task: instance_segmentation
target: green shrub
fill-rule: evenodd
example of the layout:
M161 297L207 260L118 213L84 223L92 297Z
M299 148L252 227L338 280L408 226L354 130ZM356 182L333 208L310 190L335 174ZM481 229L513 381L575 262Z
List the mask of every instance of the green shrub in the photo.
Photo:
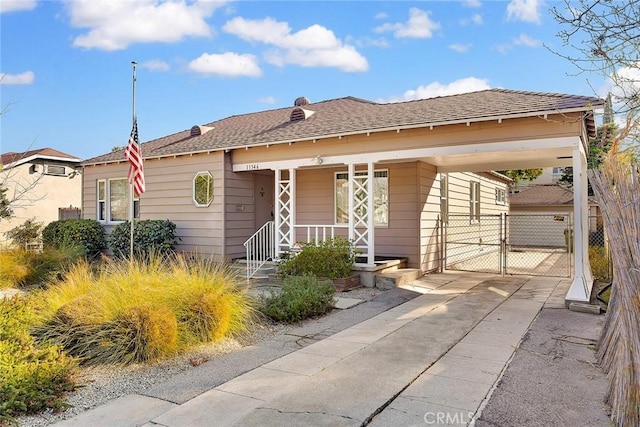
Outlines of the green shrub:
M16 415L33 413L47 408L58 409L66 406L62 399L64 393L74 388L71 376L76 363L60 351L59 347L36 342L29 333L29 329L36 321L32 309L25 298L14 297L13 299L0 299L0 426L5 422L11 422Z
M608 255L604 247L602 246L590 246L588 251L589 253L589 260L592 272L594 279L599 280L610 280L610 263Z
M44 228L42 233L43 243L45 248L50 247L58 249L70 248L78 246L82 248L85 256L89 258L97 258L107 246L104 227L98 221L89 219L71 219L65 220L55 221L49 224Z
M43 320L34 330L38 338L62 345L69 354L79 358L85 364L142 362L160 358L180 352L192 346L209 342L245 331L252 318L253 310L250 299L242 290L241 279L226 266L203 259L188 259L181 255L161 256L152 254L148 259L123 260L104 263L96 272L87 262L77 264L65 275L64 280L35 296Z
M175 234L176 228L176 224L168 220L142 220L134 222L134 231L133 235L134 247L134 255L146 258L153 253L160 255L165 255L174 252L179 239ZM119 224L114 228L109 237L111 251L118 258L126 258L130 256L131 228L130 222L127 221Z
M320 280L313 276L289 276L284 278L280 292L274 293L265 299L262 309L263 313L269 317L277 321L292 323L300 321L310 317L324 314L332 309L335 292L335 288L330 280Z
M21 248L26 248L30 244L40 242L43 227L43 223L35 221L35 217L27 220L22 224L4 233L7 238L11 240L14 246Z
M350 242L343 238L338 237L318 243L314 242L304 243L300 252L296 254L286 253L278 264L277 271L280 276L287 276L312 275L323 278L335 279L350 276L355 262L355 253Z

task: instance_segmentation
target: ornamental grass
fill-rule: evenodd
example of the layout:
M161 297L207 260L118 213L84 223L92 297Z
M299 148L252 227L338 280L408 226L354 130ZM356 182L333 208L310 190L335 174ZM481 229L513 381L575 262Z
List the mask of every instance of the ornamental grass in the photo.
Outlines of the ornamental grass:
M195 345L208 343L245 332L252 319L254 311L251 301L243 290L242 280L225 265L201 258L188 258L180 255L152 256L144 260L105 261L95 272L90 264L82 262L72 267L62 280L34 296L41 318L40 325L33 330L38 338L62 345L67 353L77 358L84 364L112 363L121 364L150 361L180 353Z

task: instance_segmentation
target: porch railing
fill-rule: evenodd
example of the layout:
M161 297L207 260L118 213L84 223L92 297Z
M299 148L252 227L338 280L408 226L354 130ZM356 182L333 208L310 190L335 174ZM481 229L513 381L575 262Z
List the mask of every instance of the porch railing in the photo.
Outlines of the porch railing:
M328 225L327 224L321 225L311 225L304 224L300 225L295 225L296 235L298 236L302 234L306 236L305 242L309 242L313 241L318 242L323 242L328 239L332 239L336 237L336 230L345 230L345 233L339 233L342 237L346 237L348 233L348 224ZM301 231L304 233L297 233Z
M244 243L246 251L247 275L247 280L251 279L256 273L266 262L275 258L275 230L274 221L268 221L248 239Z

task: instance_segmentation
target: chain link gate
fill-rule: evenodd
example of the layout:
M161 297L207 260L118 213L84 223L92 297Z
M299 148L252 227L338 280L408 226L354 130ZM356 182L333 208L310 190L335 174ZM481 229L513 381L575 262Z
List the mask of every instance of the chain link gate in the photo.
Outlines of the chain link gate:
M571 214L498 214L496 215L482 215L478 218L467 215L449 215L447 223L442 223L442 241L445 242L443 256L445 269L499 274L552 276L559 277L571 277L572 273L573 232Z

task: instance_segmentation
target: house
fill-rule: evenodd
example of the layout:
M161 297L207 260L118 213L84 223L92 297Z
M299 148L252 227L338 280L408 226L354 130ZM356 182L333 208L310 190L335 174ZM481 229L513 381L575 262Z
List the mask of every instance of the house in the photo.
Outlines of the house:
M538 184L520 190L510 195L510 213L515 219L511 224L511 241L515 244L521 246L525 244L541 246L561 246L566 244L563 234L565 230L571 226L574 208L573 201L574 195L572 190L560 184ZM588 197L588 230L590 234L599 232L603 229L601 212L594 198ZM529 232L533 229L538 231L535 233Z
M82 192L81 159L51 148L42 148L23 152L10 152L0 155L0 184L7 189L6 195L9 200L16 200L10 205L14 216L0 221L0 243L6 243L5 232L22 224L28 219L34 218L45 225L58 219L75 218L80 218L80 211Z
M359 249L362 264L374 267L378 255L406 256L411 265L425 272L441 268L446 247L440 225L456 212L464 214L469 229L481 229L484 211L506 209L506 178L489 171L565 165L572 158L575 174L576 240L574 284L569 296L573 300L584 300L592 281L582 242L586 215L586 150L588 138L596 132L592 109L602 105L602 100L592 97L495 89L400 103L384 104L348 97L313 103L301 96L291 107L233 116L150 141L142 145L147 190L133 204L140 219L169 219L176 223L183 249L210 253L229 259L247 255L245 243L263 248L248 255L278 254L291 248L297 241L344 234ZM83 161L83 216L101 221L108 230L126 218L131 204L126 178L128 166L122 150ZM470 244L482 246L486 241L480 236Z

